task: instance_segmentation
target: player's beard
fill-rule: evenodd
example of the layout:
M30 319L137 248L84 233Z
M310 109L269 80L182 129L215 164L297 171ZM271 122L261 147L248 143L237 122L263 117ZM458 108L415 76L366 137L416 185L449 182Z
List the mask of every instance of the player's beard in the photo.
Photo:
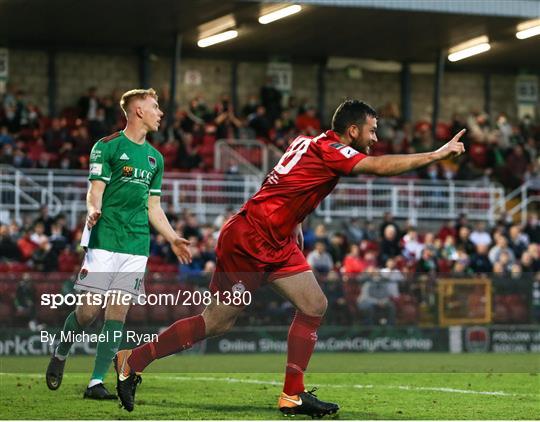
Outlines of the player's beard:
M371 151L371 148L369 144L364 145L361 138L357 139L355 139L352 141L350 146L357 151L363 153L367 155L369 155Z

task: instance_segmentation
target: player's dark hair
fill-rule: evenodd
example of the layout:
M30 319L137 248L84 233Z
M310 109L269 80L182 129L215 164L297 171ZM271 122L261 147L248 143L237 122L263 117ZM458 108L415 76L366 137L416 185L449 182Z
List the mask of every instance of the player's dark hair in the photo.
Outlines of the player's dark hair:
M366 122L366 117L369 116L376 118L377 116L376 111L366 103L358 100L346 100L339 105L334 114L332 120L332 130L340 134L344 134L347 128L353 124L362 125Z

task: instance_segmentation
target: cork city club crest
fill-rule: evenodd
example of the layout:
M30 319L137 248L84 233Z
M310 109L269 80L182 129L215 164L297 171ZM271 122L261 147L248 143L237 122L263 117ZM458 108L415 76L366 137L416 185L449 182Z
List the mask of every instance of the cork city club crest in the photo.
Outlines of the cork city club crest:
M88 270L84 268L82 269L81 270L79 274L79 279L82 280L88 275Z
M122 170L122 175L125 177L131 177L133 176L134 168L130 166L124 166Z
M148 161L151 168L155 168L156 166L156 161L155 157L149 156L148 157Z

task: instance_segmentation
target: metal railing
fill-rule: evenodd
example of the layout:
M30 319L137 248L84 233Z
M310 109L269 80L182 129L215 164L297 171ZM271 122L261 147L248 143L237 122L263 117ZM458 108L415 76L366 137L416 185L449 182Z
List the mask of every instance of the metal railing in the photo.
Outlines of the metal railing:
M250 159L249 155L244 150L240 148L241 144L229 141L230 140L218 140L215 145L215 149L214 166L216 170L226 173L234 173L261 177L264 171L260 164ZM248 148L252 151L257 151L260 153L262 146L256 141L256 143L252 143L251 146L241 146L244 148Z
M469 182L445 182L433 183L415 180L358 178L343 178L332 194L327 197L314 213L329 222L336 218L360 217L369 219L381 217L386 212L390 212L397 218L405 218L414 222L418 220L441 220L454 219L460 213L465 213L470 220L482 220L493 223L505 201L503 188L491 184L481 184ZM21 222L21 213L28 211L37 211L42 204L50 204L52 215L62 212L68 215L71 226L75 225L82 214L86 214L87 171L41 170L31 169L23 171L8 167L0 167L0 210ZM162 193L162 202L172 206L172 211L177 213L184 209L189 209L196 214L201 222L210 221L230 208L236 210L258 190L262 180L260 176L219 175L166 173L163 180Z
M261 177L269 172L277 163L284 152L273 145L256 140L226 139L221 139L216 142L215 147L215 166L216 170L226 172L233 168L240 174L257 175Z
M540 178L528 180L519 187L500 200L497 206L502 213L504 210L513 221L519 213L521 223L527 222L528 210L531 204L536 203L540 203ZM515 205L506 210L507 204L511 204L516 198L518 201Z

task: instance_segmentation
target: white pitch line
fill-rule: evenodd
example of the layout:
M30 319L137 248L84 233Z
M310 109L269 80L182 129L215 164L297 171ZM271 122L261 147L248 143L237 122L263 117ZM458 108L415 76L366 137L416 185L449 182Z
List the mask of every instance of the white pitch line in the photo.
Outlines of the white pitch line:
M422 387L408 386L382 385L378 386L370 384L366 385L358 384L349 385L339 384L317 384L321 387L340 388L375 389L392 389L412 391L428 391L448 393L466 394L496 396L505 396L509 397L524 396L535 396L535 394L521 393L510 393L499 391L486 391L468 390L443 387ZM218 381L232 383L258 384L267 385L282 385L284 382L272 381L268 381L249 379L245 379L225 377L199 377L177 376L170 376L168 377L159 377L169 379L189 381L189 380L200 381Z
M354 384L350 385L342 384L318 384L318 386L328 388L345 388L368 389L392 389L410 391L425 391L464 394L511 397L528 396L538 396L537 394L523 393L509 393L501 391L486 391L468 390L445 387L425 387L392 385ZM217 381L231 383L237 383L280 386L284 383L281 381L268 381L252 379L246 379L226 377L182 376L161 376L158 374L149 374L148 376L164 379L187 381L208 381L213 382ZM31 377L40 376L43 374L21 373L4 373L0 372L0 376L14 376Z

